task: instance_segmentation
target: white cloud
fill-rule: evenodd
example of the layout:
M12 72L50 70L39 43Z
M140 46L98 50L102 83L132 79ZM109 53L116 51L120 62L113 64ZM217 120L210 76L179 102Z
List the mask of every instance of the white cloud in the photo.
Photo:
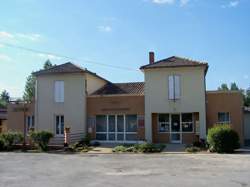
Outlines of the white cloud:
M105 26L98 26L98 30L102 32L111 32L112 31L112 27L107 25Z
M34 42L38 41L43 37L39 34L35 33L13 33L4 31L0 31L0 39L4 41L13 42L17 42L21 40L24 41L30 41Z
M0 43L0 48L6 47L4 45Z
M220 6L223 8L234 8L238 6L240 2L239 0L234 0L236 1L231 1L227 4Z
M180 0L180 6L182 7L188 4L190 0Z
M172 4L176 1L174 0L152 0L153 3L160 4Z
M0 31L0 39L10 39L14 38L14 35L8 32L4 31Z
M41 35L37 34L35 34L31 33L31 34L17 33L16 36L20 38L29 40L34 41L38 41L41 37Z
M59 60L62 58L51 54L45 54L41 53L37 55L39 56L39 57L48 59L53 60Z
M0 52L0 61L11 61L12 60L8 55L2 54Z

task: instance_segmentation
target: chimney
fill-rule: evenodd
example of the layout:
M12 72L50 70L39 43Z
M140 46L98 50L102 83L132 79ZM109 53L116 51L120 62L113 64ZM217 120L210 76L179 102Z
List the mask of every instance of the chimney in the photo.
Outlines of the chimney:
M154 56L154 52L150 51L152 52L149 52L149 64L153 64L155 61Z

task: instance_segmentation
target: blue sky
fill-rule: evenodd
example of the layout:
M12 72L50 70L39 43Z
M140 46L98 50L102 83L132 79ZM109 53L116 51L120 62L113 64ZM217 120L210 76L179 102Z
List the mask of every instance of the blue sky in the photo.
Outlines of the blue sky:
M250 20L250 0L244 0L114 0L76 0L72 1L64 0L10 0L0 2L0 67L1 71L0 90L7 89L13 97L22 96L26 78L30 72L41 68L45 60L49 58L53 63L60 64L68 61L72 61L97 73L110 81L115 82L143 81L143 72L137 71L140 66L148 63L148 52L153 49L157 60L175 55L208 62L210 67L207 76L207 90L215 89L223 82L229 83L235 81L240 87L245 88L250 87ZM53 53L50 55L42 53L34 53L6 46L4 43ZM115 69L110 67L89 63L90 61L115 66L121 66L131 68L132 70ZM68 59L52 54L54 53L75 58L73 60Z

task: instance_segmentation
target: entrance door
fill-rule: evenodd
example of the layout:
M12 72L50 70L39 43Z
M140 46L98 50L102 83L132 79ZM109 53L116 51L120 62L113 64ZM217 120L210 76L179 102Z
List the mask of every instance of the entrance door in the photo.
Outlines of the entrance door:
M172 114L171 117L171 131L170 135L171 143L181 143L181 135L180 130L181 132L180 118L180 114Z

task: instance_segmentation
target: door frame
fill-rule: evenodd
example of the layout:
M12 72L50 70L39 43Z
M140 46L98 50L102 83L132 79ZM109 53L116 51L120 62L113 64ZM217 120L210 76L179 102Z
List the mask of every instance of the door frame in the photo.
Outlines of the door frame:
M180 144L182 143L182 132L181 117L181 113L174 113L170 114L170 131L169 138L171 143ZM178 132L172 132L172 115L179 115L179 119L180 131ZM179 134L180 138L179 140L172 140L172 134Z

